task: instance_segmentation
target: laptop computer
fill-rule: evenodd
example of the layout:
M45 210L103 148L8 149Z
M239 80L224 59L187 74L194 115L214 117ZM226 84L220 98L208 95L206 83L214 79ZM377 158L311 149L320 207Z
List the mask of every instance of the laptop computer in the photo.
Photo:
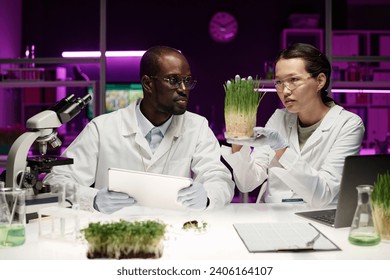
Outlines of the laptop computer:
M139 206L158 208L172 210L186 210L186 207L177 201L177 194L180 189L190 186L192 183L192 179L190 178L137 171L114 168L108 168L108 189L114 191L123 192L134 198Z
M369 185L373 185L379 173L386 173L390 168L390 155L383 154L381 155L358 155L346 157L341 180L338 203L336 209L327 209L312 211L298 212L294 214L337 228L346 227L351 226L353 217L357 206L357 193L356 186L368 184Z

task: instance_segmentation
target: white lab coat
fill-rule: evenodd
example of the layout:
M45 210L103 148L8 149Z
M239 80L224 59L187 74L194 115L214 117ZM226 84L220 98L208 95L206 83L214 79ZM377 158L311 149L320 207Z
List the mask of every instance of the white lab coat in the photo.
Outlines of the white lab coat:
M254 148L252 155L249 146L244 146L239 152L232 154L230 147L222 147L222 155L232 168L236 185L241 192L249 192L253 190L264 182L259 193L258 201L267 202L282 202L282 199L301 199L315 207L322 207L337 202L345 156L358 154L364 133L364 125L360 117L335 104L329 111L323 119L320 125L308 139L301 151L298 140L298 119L296 114L290 113L285 109L277 109L267 123L266 127L275 129L288 141L289 147L278 161L274 158L275 152L268 146Z
M46 177L44 182L53 185L58 184L63 185L75 183L81 185L81 208L93 210L93 199L99 189L108 187L107 168L116 168L136 170L192 178L196 181L202 183L207 191L210 202L208 209L224 206L232 200L234 193L234 183L230 172L220 160L220 150L218 141L208 125L207 119L191 112L186 112L182 115L175 115L161 143L153 155L148 143L137 124L135 111L136 101L127 107L114 112L99 116L92 120L65 151L62 156L74 158L74 164L54 167L51 173ZM95 183L95 188L88 187Z

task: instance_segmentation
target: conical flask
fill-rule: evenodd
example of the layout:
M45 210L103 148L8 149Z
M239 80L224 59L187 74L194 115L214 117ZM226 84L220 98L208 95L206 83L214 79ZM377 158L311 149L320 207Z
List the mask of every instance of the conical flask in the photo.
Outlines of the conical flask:
M364 246L369 246L378 244L381 241L380 236L375 224L372 212L372 208L370 202L370 196L374 186L368 185L360 185L356 187L358 194L358 199L357 206L352 223L350 230L348 239L350 243L357 245Z

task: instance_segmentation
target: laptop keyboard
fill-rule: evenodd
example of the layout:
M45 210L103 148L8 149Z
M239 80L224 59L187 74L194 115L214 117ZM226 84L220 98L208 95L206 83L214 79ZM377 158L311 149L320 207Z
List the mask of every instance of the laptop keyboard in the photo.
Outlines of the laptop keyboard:
M335 218L335 212L333 211L331 212L323 213L320 215L313 216L313 218L330 224L334 224Z

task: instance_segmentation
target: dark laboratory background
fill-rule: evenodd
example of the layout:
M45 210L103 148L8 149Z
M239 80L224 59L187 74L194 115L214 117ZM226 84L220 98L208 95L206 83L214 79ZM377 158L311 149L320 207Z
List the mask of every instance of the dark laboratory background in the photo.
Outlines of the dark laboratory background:
M293 1L281 0L268 1L246 0L200 0L194 1L172 0L159 1L155 0L132 1L120 0L108 0L106 4L106 42L108 51L127 50L145 50L154 45L168 45L181 50L189 60L194 77L198 80L197 86L191 93L189 109L206 117L210 121L210 126L219 138L223 135L224 125L223 107L224 97L223 83L237 74L245 77L249 75L266 80L268 76L264 65L275 58L279 51L289 43L296 41L304 41L315 44L325 52L326 1L298 0ZM38 0L0 0L0 59L25 57L27 47L31 58L32 45L35 57L61 57L62 51L99 51L100 25L100 0L74 0L60 1ZM390 23L388 19L390 0L332 0L331 24L332 30L346 32L346 44L342 41L333 41L333 50L342 50L344 55L363 55L390 56ZM390 128L390 86L389 82L390 72L389 61L369 63L335 65L335 79L342 81L364 81L379 85L368 87L384 91L372 94L357 90L353 93L338 93L336 97L341 104L351 105L347 108L362 115L368 129L363 148L372 149L388 140ZM56 100L49 96L55 89L8 88L3 85L0 89L0 128L2 132L24 127L26 119ZM106 84L139 83L138 71L139 58L129 59L107 58ZM62 73L60 79L69 80L99 80L99 63L63 64L47 66L43 79ZM235 38L228 42L217 42L210 37L209 26L212 16L221 11L231 13L238 22L238 32ZM259 108L257 125L262 126L280 104L275 93L271 92L266 95ZM68 134L77 134L88 120L88 113L79 116L59 133ZM16 65L0 65L2 78L0 86L10 80L9 71ZM67 93L84 94L87 88L66 88ZM376 111L372 113L374 97L382 100ZM359 72L357 76L349 77L352 65ZM371 121L379 117L382 121L380 125ZM57 71L56 67L66 72ZM370 71L367 76L363 71Z

